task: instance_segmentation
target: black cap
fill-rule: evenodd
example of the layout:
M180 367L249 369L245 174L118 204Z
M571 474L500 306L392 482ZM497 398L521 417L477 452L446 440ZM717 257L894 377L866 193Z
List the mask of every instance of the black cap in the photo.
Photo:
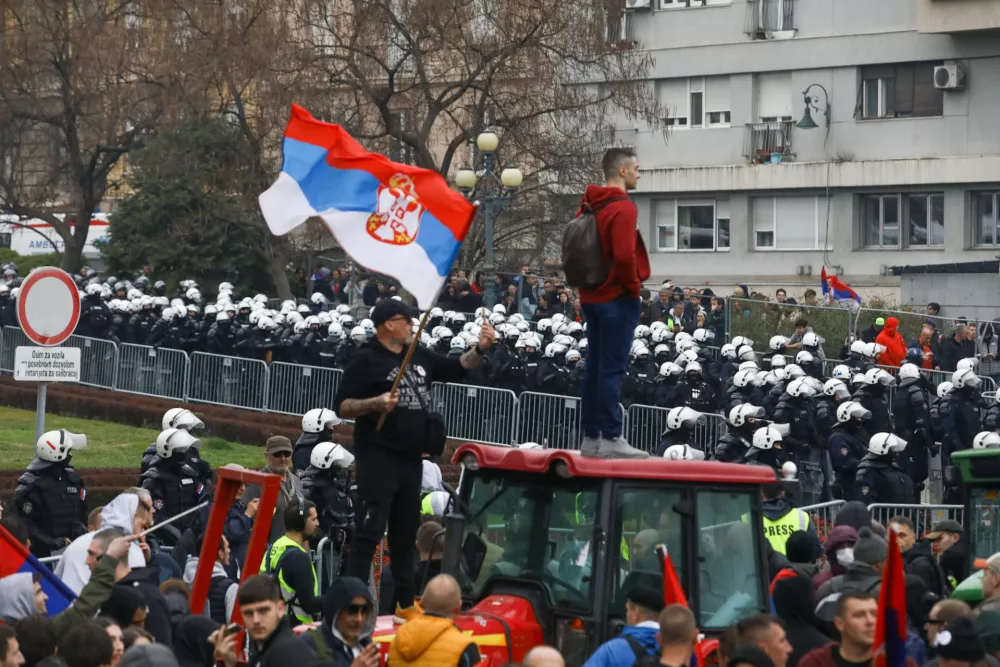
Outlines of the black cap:
M971 620L960 616L948 624L936 636L933 647L938 657L962 661L975 662L983 660L986 654L983 642L977 633Z
M371 318L374 326L378 327L390 319L398 315L402 315L408 318L414 318L419 315L419 311L400 300L392 298L383 298L377 302L371 314Z
M636 584L630 588L626 596L628 600L639 606L657 613L661 612L665 606L664 597L663 592L651 586L643 584Z
M934 524L930 533L926 534L926 538L932 541L939 538L944 533L949 533L962 534L964 531L962 524L953 520L944 520Z

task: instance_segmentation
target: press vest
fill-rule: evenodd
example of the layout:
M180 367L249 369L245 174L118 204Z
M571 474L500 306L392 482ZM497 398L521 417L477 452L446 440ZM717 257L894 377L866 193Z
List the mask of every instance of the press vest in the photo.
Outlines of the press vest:
M764 535L775 551L783 555L786 553L786 543L792 532L808 530L810 523L809 514L797 508L778 519L774 520L764 517L763 522L763 529Z
M297 604L297 592L287 584L279 567L279 561L287 549L292 548L299 549L308 556L309 555L302 546L286 536L283 536L274 542L261 564L260 573L274 573L277 568L277 579L283 599L289 607L290 613L301 623L312 623L315 619ZM314 596L320 596L319 584L315 566L310 562L314 585Z

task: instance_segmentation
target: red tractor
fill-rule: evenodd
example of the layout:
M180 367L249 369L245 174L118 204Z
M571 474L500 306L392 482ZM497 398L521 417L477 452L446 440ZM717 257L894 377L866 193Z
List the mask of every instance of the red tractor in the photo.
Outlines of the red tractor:
M599 644L616 635L625 622L625 594L634 581L663 582L663 559L656 554L656 544L665 544L701 630L710 638L741 618L769 610L766 547L761 533L761 488L777 482L773 470L766 467L693 461L595 459L562 450L509 448L466 443L457 450L454 460L464 465L463 480L448 513L442 570L457 575L470 608L456 619L457 626L474 637L489 665L520 662L530 648L544 643L560 649L568 665L581 665ZM386 651L396 632L390 617L380 618L373 639Z

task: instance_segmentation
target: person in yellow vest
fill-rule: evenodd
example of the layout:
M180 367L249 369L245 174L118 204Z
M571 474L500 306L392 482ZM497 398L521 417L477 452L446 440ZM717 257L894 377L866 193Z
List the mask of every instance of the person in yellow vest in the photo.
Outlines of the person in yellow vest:
M783 555L786 553L786 543L789 537L796 531L805 531L814 533L809 514L796 508L791 500L785 496L783 490L777 485L768 485L764 487L762 508L763 512L763 532L774 551Z
M462 603L460 586L455 578L446 574L441 574L430 580L425 588L421 602L423 613L412 617L399 627L389 648L388 663L389 667L452 667L472 667L480 662L480 654L472 637L463 633L454 623L454 616L460 612Z
M283 514L285 534L273 543L267 551L261 564L260 572L273 575L279 586L293 625L312 623L321 611L323 604L320 594L318 578L309 553L309 541L315 538L319 525L317 510L315 503L298 498L292 500L286 507Z

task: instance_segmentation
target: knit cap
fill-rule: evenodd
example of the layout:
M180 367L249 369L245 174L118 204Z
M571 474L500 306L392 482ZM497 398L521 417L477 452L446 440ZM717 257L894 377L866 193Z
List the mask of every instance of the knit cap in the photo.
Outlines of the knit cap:
M888 555L888 546L885 540L875 534L868 528L863 528L858 531L859 538L854 547L854 557L855 561L861 562L871 565L887 560Z
M971 620L964 617L955 619L939 632L934 641L933 647L938 657L975 663L984 659L986 654L984 645L976 631Z

